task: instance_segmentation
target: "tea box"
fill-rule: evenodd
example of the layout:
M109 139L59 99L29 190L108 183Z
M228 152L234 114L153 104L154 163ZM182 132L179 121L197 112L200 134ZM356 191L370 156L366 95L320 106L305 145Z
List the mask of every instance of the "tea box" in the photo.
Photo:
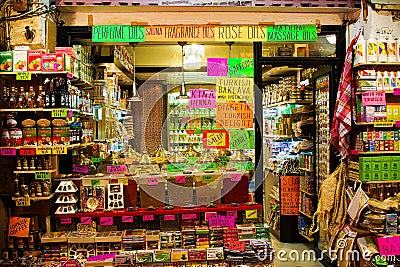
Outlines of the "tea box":
M28 51L26 50L14 50L13 55L13 63L14 71L17 72L26 72L27 70L27 59Z
M37 146L37 133L36 128L30 128L24 127L22 131L22 142L24 146Z
M29 50L27 55L28 61L28 71L41 71L42 63L42 57L43 51L39 50Z
M37 133L37 137L39 147L40 146L51 146L52 144L52 131L50 127L44 127L42 128L38 128Z
M69 127L53 127L52 132L52 137L53 145L69 145L70 143L70 132Z
M64 67L63 53L44 53L42 56L42 71L63 71Z
M0 51L0 71L3 72L12 72L13 70L13 52L11 51Z

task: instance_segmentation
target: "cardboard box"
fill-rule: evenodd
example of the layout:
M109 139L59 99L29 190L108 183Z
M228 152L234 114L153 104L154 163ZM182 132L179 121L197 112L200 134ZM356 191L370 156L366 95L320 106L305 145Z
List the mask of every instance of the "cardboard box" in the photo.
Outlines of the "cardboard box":
M42 65L42 54L45 53L41 50L29 50L27 55L28 61L28 71L41 71Z
M399 172L397 171L391 171L390 174L390 180L394 180L395 181L399 180Z
M12 72L13 70L13 51L0 51L0 72Z
M390 157L390 166L391 164L390 170L393 171L398 172L400 169L400 164L399 160L400 160L398 156L394 156Z
M373 181L379 181L383 179L381 179L382 177L382 173L380 172L372 172L371 179Z
M382 171L381 176L381 180L387 180L385 181L390 180L390 171Z
M373 106L366 106L365 109L365 122L372 122L374 121L375 107Z
M58 53L65 54L71 56L76 57L77 53L76 49L72 47L55 47L55 52Z
M387 103L387 109L386 114L387 112L387 116L386 120L389 121L394 121L394 117L393 112L396 105L391 103Z
M381 162L381 158L380 157L376 157L373 159L372 166L372 171L377 172L382 170Z
M381 166L381 170L384 171L389 171L391 170L391 166L390 157L382 157Z
M391 214L386 214L386 233L390 235L397 235L398 221L398 215L395 213Z
M153 255L153 262L170 262L171 258L171 252L169 251L159 250L161 251L155 251Z
M23 132L22 141L24 146L37 146L37 133L36 128L25 128L27 127L23 128Z
M364 182L372 180L371 179L371 172L362 172L360 176L360 180Z
M188 261L188 249L172 249L171 252L171 262L179 262Z
M13 70L16 72L26 72L27 70L27 59L28 51L24 50L14 50L13 55Z
M207 260L223 260L224 258L223 247L220 247L216 248L207 248Z
M63 71L64 69L64 59L63 54L59 53L48 53L50 54L44 53L42 56L42 71L48 71L52 72L57 71Z

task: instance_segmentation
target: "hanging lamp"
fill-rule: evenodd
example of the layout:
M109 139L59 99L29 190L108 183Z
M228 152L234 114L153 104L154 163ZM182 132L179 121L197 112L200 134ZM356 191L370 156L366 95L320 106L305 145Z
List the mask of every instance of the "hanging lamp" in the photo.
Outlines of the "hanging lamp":
M133 78L132 93L132 97L128 98L127 101L130 102L137 102L142 101L142 97L138 94L136 84L136 47L137 43L130 43L133 47L133 67L134 73Z
M185 88L184 70L184 57L185 55L184 50L184 46L188 43L186 42L182 41L177 43L181 46L182 58L182 81L180 91L180 95L176 98L179 99L189 99L189 96L187 95L186 86Z

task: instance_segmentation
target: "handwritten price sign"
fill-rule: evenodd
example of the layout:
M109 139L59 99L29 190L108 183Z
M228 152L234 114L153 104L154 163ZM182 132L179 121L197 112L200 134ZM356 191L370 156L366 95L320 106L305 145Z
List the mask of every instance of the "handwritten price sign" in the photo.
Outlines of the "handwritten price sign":
M36 152L35 148L21 148L20 151L20 156L33 156L37 153L34 152Z
M0 154L3 156L16 156L16 148L6 148L4 147L0 149Z
M203 131L203 147L206 148L229 148L229 135L227 131L225 130L207 130Z
M185 220L192 220L197 219L197 214L182 214L182 219Z
M60 221L61 224L64 225L68 225L72 224L72 218L61 218Z
M125 223L133 223L134 221L133 216L122 216L122 222Z
M237 251L245 251L245 243L241 241L231 241L228 246L228 250Z
M72 166L73 172L78 173L82 173L87 174L89 171L89 167L87 165L83 165L73 164Z
M81 217L81 224L88 225L92 223L92 218L90 217Z
M164 221L175 221L175 215L164 215Z
M52 117L67 117L68 115L68 110L66 109L53 109L52 112Z
M36 171L35 174L35 180L49 180L51 177L51 173L49 172L40 171Z
M186 183L186 177L184 176L176 176L175 181L176 184L182 184Z
M52 154L54 155L67 154L67 148L64 146L53 146L52 149Z
M126 165L116 165L114 166L107 166L107 173L111 174L114 173L124 173L128 170L127 169Z
M113 224L113 217L111 216L107 217L100 217L100 225L103 226L112 226Z
M209 222L209 226L216 227L234 227L235 223L235 217L231 216L217 215L211 215L213 216L209 216L208 220Z
M17 198L15 199L16 203L16 206L30 206L30 198L28 197L19 197L21 198Z
M362 105L365 106L371 106L382 105L386 105L386 93L383 91L372 91L368 92L363 92L362 95Z
M143 215L142 219L144 220L142 221L154 221L154 215Z
M36 155L51 155L52 151L51 147L36 147Z
M156 177L151 177L153 178L148 178L148 184L149 186L153 186L158 185L158 178Z
M232 173L230 176L231 181L234 182L239 182L241 180L242 174L240 173Z

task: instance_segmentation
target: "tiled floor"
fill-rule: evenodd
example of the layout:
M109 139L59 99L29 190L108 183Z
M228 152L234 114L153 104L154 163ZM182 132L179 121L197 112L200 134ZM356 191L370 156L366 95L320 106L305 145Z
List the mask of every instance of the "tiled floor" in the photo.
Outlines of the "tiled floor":
M316 258L313 254L312 243L307 244L299 243L282 243L276 239L272 234L272 245L275 251L275 255L274 266L277 267L319 267L323 266ZM308 251L306 252L302 251Z

